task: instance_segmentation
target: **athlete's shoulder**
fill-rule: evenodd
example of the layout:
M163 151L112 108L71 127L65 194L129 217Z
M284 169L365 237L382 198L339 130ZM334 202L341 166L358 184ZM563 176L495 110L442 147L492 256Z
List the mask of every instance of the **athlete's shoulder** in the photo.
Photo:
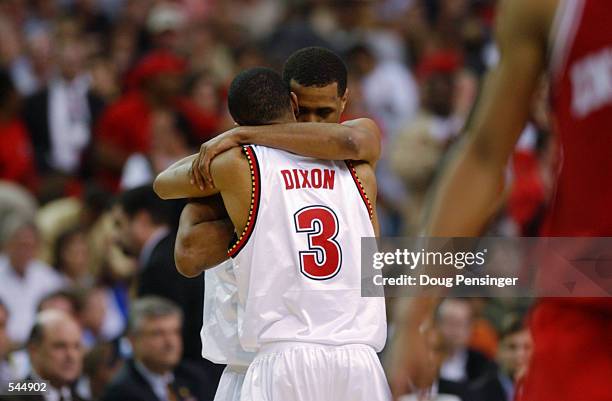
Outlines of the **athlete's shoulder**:
M223 189L225 184L231 184L233 178L243 170L247 172L249 171L248 162L246 151L247 147L234 147L220 154L211 161L210 168L211 174L216 187L219 189Z
M375 121L369 118L358 118L360 119L349 120L342 123L345 127L348 127L351 133L347 138L349 144L356 152L358 156L354 159L365 161L374 166L375 166L380 157L381 151L381 132Z
M212 160L211 164L211 168L214 166L219 167L235 166L240 164L246 160L245 155L246 149L250 148L250 146L246 146L242 147L234 147L220 154Z

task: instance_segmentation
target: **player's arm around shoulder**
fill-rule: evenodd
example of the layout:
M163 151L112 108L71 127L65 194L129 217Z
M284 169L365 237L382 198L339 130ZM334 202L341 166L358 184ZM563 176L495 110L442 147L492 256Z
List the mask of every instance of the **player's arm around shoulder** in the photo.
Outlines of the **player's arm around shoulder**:
M218 152L239 144L257 144L284 150L304 156L327 160L347 160L364 161L370 164L375 165L379 158L381 149L380 138L380 131L374 121L366 118L362 118L345 122L341 124L320 122L285 123L254 127L240 126L210 141L205 150L208 155L208 159L213 158Z
M200 187L194 184L190 174L191 167L198 154L185 157L158 174L153 184L154 190L159 197L163 199L201 198L213 195L219 192L214 186Z

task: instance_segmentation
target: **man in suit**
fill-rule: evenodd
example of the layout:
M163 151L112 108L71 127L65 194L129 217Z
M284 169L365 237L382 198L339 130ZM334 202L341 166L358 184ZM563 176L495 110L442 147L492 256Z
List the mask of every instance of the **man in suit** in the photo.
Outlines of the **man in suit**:
M104 109L104 101L90 91L90 80L85 71L85 47L78 39L65 39L57 42L55 55L58 66L58 72L44 88L25 99L23 111L23 118L33 146L37 171L44 179L40 182L45 186L41 191L54 192L65 189L56 183L64 184L69 175L86 175L88 166L84 163L90 159L85 156L91 143L92 129L97 117Z
M201 359L201 343L199 334L202 323L202 316L204 285L203 279L191 280L178 273L174 260L174 247L176 235L173 228L173 213L172 206L158 198L151 186L142 186L127 191L121 194L113 210L116 229L116 240L124 252L138 258L139 271L136 276L136 296L155 295L169 299L179 305L184 316L188 316L183 327L184 356L197 362L203 366L211 379L218 380L221 374L222 367Z
M207 379L195 365L180 361L182 349L182 343L180 333L183 316L178 306L170 301L159 297L147 296L135 301L130 312L128 335L133 351L133 358L127 361L101 397L99 401L213 401L216 388L216 384Z
M37 317L28 344L27 349L31 364L31 372L26 379L38 382L43 380L48 382L46 390L39 395L16 395L7 397L6 401L85 401L75 392L74 385L82 374L83 358L83 348L81 342L82 333L79 324L67 313L57 310L49 310L40 313Z

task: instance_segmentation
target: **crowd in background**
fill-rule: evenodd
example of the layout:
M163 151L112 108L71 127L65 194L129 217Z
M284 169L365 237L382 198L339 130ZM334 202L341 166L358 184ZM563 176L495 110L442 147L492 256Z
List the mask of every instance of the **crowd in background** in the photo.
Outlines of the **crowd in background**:
M323 46L339 52L349 69L349 101L343 118L371 117L383 131L383 155L377 171L382 235L418 235L420 221L427 212L427 197L451 145L460 139L486 70L498 60L492 32L496 0L3 0L0 4L0 209L0 384L35 374L51 378L74 399L126 400L131 390L130 381L137 373L149 379L151 396L211 399L222 368L199 358L203 279L185 279L172 268L175 231L182 203L161 202L149 188L153 178L170 164L198 150L201 143L234 126L225 106L226 90L233 76L244 68L261 65L279 69L292 52L306 46ZM447 359L442 363L440 387L469 401L471 388L499 387L495 400L512 400L514 374L522 369L528 344L521 321L528 300L473 299L449 301L440 308L438 324L447 341ZM502 210L488 232L500 236L535 235L553 183L554 141L550 139L546 105L547 89L545 85L533 102L533 114L508 167L509 188ZM49 365L51 341L60 336L66 354ZM70 345L76 335L83 346Z

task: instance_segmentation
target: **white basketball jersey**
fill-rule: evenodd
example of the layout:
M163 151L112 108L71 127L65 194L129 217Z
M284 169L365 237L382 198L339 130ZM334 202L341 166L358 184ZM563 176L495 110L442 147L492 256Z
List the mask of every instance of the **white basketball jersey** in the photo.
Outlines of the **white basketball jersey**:
M244 232L228 253L234 261L240 303L239 330L240 342L245 349L256 351L265 343L284 341L310 342L333 345L366 344L379 351L383 348L386 336L385 298L361 298L361 237L374 237L371 219L371 207L354 171L343 161L323 161L260 146L249 146L244 148L251 167L253 186L250 218Z
M241 346L238 335L238 310L239 306L237 285L232 260L229 259L214 267L205 271L205 283L203 311L203 325L200 333L202 345L202 357L214 363L247 367L253 361L254 353L245 351Z

